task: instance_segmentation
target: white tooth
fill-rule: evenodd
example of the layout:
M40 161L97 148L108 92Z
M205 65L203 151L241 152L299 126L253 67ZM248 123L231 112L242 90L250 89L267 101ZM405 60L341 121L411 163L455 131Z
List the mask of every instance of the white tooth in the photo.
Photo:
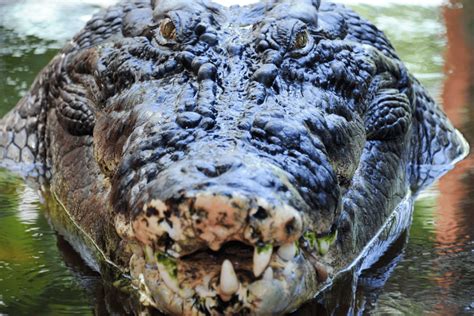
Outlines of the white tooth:
M176 293L179 293L180 291L179 285L176 277L174 277L169 273L167 268L163 264L159 263L158 264L158 270L160 274L160 276L163 281L170 289Z
M279 247L278 253L279 257L286 261L288 261L292 260L295 256L297 252L297 248L295 243L293 242L294 243L285 244Z
M336 241L337 237L337 231L331 235L327 236L317 239L316 240L318 247L318 248L320 255L325 256L323 255L327 254L332 244Z
M319 249L319 251L321 255L325 255L329 250L330 246L329 242L326 241L326 240L322 240L318 243Z
M238 280L232 264L229 260L225 260L222 265L220 277L220 289L222 293L227 295L231 295L237 292L239 288L239 282Z
M257 247L256 246L254 250L253 263L253 270L255 277L257 277L261 275L268 265L270 261L273 250L273 248L270 244L265 246L261 248Z
M138 278L139 280L140 297L139 298L140 303L144 305L145 306L153 306L153 304L150 298L152 297L151 293L147 285L146 286L145 278L143 274L140 274Z
M145 249L145 253L146 261L149 262L153 262L155 261L154 252L150 245L146 245Z
M265 271L263 275L263 279L267 281L272 281L273 279L273 269L270 267L268 267Z

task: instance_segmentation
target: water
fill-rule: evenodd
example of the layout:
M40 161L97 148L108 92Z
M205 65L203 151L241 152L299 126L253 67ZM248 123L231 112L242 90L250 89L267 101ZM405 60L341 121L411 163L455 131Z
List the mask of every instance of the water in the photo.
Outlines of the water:
M474 178L474 159L468 158L421 196L416 203L408 244L402 238L384 258L384 264L373 268L369 277L363 278L359 282L356 298L365 308L366 313L378 315L452 315L459 314L474 315ZM44 215L44 210L35 192L25 186L23 182L5 172L0 171L0 314L27 315L102 314L109 295L99 276L88 268L66 242L51 229ZM470 0L432 1L415 1L393 0L381 6L375 1L346 0L357 11L374 22L385 31L412 72L420 79L443 106L453 122L463 133L470 143L474 145L474 67L471 55L474 47L474 2ZM0 0L0 115L6 113L26 91L37 73L96 10L115 0L20 1ZM305 307L299 314L326 313L313 303Z

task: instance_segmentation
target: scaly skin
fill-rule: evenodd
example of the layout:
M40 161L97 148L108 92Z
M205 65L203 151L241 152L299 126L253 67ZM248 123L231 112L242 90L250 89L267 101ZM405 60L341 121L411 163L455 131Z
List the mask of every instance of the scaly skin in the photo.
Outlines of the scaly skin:
M130 275L142 294L142 301L170 314L212 314L227 313L280 314L294 310L317 293L338 272L351 263L407 194L415 194L467 153L465 142L419 83L408 72L383 34L374 26L343 6L317 1L271 1L246 7L225 8L204 0L139 0L123 2L93 17L87 25L40 74L30 91L0 123L0 156L2 165L34 175L54 194L72 218L109 259Z

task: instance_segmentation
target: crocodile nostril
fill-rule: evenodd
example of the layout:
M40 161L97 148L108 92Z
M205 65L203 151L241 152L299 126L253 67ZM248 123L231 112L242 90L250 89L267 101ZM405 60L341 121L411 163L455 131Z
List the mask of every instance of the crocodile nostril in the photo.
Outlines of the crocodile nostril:
M268 212L262 207L258 207L257 213L253 214L253 217L258 219L263 220L267 218L268 216Z

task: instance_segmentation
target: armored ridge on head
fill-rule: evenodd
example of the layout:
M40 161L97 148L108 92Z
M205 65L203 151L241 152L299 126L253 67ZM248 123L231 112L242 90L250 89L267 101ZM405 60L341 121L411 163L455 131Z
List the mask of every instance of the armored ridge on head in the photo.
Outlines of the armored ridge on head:
M416 192L441 175L439 166L449 166L466 155L466 143L418 82L408 72L381 31L344 6L316 1L271 1L250 6L226 8L208 1L125 1L94 16L86 26L40 74L30 91L0 123L0 164L32 164L73 219L108 259L130 274L145 302L171 314L211 314L226 313L279 314L292 311L319 292L337 273L353 262L406 196Z

